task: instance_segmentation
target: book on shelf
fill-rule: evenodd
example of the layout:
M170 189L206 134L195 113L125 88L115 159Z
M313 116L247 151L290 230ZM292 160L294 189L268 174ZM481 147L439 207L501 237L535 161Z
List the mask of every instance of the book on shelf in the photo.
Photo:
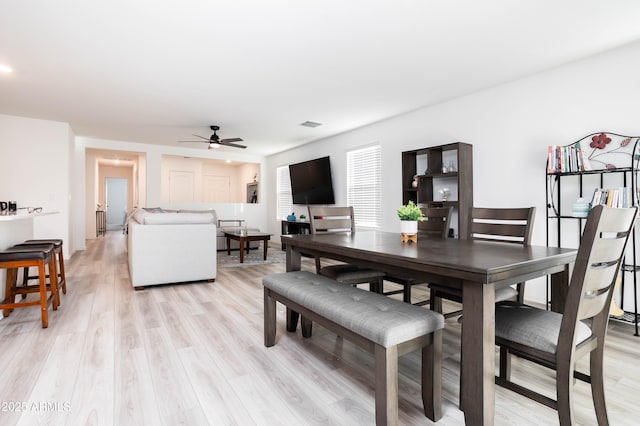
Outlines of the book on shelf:
M591 202L592 207L598 205L604 205L609 207L622 208L632 207L633 203L631 192L631 188L627 187L622 187L620 188L607 189L597 188L595 190Z
M593 169L587 154L581 147L579 143L574 145L566 146L548 145L547 173L566 173L588 171Z

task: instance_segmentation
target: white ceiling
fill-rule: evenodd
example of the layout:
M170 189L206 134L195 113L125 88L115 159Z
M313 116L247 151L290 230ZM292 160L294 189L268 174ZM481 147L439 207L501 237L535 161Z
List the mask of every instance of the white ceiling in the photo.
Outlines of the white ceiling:
M0 76L0 113L69 122L76 135L156 144L177 145L177 140L195 140L192 134L210 136L209 125L218 124L221 138L242 137L249 148L244 152L267 155L394 116L536 73L640 39L640 0L315 0L119 0L103 1L59 0L1 1L0 6L0 62L14 67L14 73ZM299 126L307 120L325 123L316 129Z

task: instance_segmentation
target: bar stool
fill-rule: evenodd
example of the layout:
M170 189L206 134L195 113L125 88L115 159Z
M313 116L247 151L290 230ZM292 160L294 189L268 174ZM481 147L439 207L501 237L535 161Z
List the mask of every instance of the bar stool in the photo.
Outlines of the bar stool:
M37 245L44 244L52 244L54 247L54 255L57 256L58 268L58 276L59 280L57 285L58 289L62 289L62 293L65 294L67 293L63 253L63 239L30 239L32 240L27 240L22 243L16 245L16 247ZM38 278L38 276L29 276L29 268L25 266L23 274L23 285L27 285L28 280Z
M7 317L16 308L39 305L41 309L42 328L48 328L48 308L49 304L53 305L53 310L57 310L59 303L59 297L57 285L57 279L50 279L47 286L45 268L48 267L49 275L55 277L57 275L53 244L43 244L30 246L12 247L0 252L0 268L7 269L7 274L5 286L5 298L0 304L0 309L3 309L3 316ZM32 266L38 268L39 285L16 286L18 269ZM39 293L38 300L16 302L15 298L17 294L25 295L29 293ZM47 290L51 293L47 298Z

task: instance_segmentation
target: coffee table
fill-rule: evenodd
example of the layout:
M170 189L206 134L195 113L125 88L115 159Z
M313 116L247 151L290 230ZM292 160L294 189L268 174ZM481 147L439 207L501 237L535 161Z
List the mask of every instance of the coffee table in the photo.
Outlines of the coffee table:
M225 231L224 234L226 238L226 242L228 255L231 255L230 240L235 240L239 242L240 259L240 263L244 263L244 258L245 246L248 255L249 251L249 243L252 241L263 241L264 251L264 260L268 259L267 258L268 242L272 234L249 230L247 231Z

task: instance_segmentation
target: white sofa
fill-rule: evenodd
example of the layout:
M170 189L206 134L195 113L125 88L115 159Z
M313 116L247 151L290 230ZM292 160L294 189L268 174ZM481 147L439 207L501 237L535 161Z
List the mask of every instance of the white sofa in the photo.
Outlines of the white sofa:
M214 280L216 276L217 237L216 222L213 214L205 213L151 212L142 209L129 216L127 242L129 270L132 286L136 288L153 285L208 280Z

